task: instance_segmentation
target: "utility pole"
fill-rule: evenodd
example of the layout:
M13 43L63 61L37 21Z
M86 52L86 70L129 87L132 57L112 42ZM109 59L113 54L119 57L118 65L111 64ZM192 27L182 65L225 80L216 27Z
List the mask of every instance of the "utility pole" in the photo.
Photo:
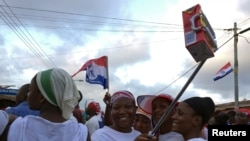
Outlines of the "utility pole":
M237 23L234 23L234 83L235 89L234 87L235 91L234 90L235 94L235 110L238 110L239 108L239 96L238 92L239 94L238 85L238 53L237 49L238 37L239 34L242 34L250 30L250 27L237 33Z
M234 26L234 86L235 102L235 110L238 110L239 108L239 102L238 98L239 100L238 96L239 98L238 94L239 90L238 89L238 56L237 47L238 39L237 28L237 24L235 21Z

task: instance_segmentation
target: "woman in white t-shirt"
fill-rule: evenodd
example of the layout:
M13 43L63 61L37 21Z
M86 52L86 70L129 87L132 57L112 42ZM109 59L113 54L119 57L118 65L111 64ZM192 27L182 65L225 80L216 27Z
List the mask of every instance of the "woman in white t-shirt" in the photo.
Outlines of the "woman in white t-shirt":
M110 126L105 126L102 128L97 130L93 133L91 137L91 141L134 141L136 137L140 135L141 134L139 131L135 130L132 128L135 118L136 110L135 99L132 93L128 91L117 91L111 96L110 103L110 112L112 120L112 125ZM104 113L107 114L109 113Z
M85 125L87 126L90 136L98 129L102 128L103 126L103 120L101 116L101 111L100 104L98 102L94 101L93 101L91 102L90 102L86 108L85 113L86 111L86 113L89 117L90 118L86 121Z
M39 72L32 78L30 87L30 91L28 95L29 107L33 110L40 110L40 115L38 116L28 115L24 117L18 117L10 126L8 133L8 141L72 141L86 141L88 136L88 131L86 126L80 123L74 118L72 113L75 107L78 103L80 96L77 88L71 76L67 72L62 69L54 68Z

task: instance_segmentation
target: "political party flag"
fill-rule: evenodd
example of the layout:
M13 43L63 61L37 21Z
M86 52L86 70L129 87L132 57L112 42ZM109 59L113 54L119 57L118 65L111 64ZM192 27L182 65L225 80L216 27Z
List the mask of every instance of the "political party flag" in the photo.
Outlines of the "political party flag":
M233 69L229 61L225 66L224 66L218 71L213 79L215 81L220 79L224 77L233 71Z
M104 89L105 89L109 88L108 77L108 58L107 56L103 56L101 57L96 59L92 59L88 61L75 73L71 76L73 77L78 74L78 73L82 71L86 71L86 82L87 82L91 84L98 84L102 85Z

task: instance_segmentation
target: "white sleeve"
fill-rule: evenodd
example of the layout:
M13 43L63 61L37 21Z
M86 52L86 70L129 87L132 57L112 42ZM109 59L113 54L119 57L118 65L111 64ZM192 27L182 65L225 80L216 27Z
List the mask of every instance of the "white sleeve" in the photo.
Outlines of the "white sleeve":
M99 130L99 124L97 118L98 117L93 116L95 117L93 117L86 122L85 125L87 126L89 134L90 134L90 137L98 128Z
M7 113L5 111L1 110L0 111L0 136L2 134L7 125L9 121L9 117Z

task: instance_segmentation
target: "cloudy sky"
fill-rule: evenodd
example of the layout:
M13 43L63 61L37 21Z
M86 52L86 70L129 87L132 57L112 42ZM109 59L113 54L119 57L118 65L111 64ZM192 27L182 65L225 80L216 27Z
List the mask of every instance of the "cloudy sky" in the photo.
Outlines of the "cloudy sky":
M182 17L182 11L187 9L197 4L201 5L202 9L214 31L219 49L215 52L215 56L207 60L181 97L180 100L193 96L209 96L213 98L216 104L234 101L234 73L231 73L225 77L217 81L213 81L216 72L229 61L234 66L234 46L233 31L228 29L232 29L237 22L238 32L250 27L250 11L249 9L250 1L246 0L173 0L170 2L166 0L59 0L45 0L41 1L31 0L0 0L0 6L1 17L0 22L0 54L1 62L0 85L16 85L12 88L18 88L25 83L29 83L32 77L39 71L54 67L59 67L64 69L71 74L75 73L86 61L105 55L108 56L110 93L120 90L129 90L136 96L144 94L150 94L155 95L161 93L167 93L176 97L187 81L199 63L195 61L185 47ZM239 36L238 45L238 61L239 65L238 78L239 100L250 99L250 77L249 73L250 69L249 61L250 43L250 30ZM79 89L83 94L83 99L80 106L84 109L86 101L96 100L104 106L102 100L106 91L101 85L89 84L85 81L85 72L80 72L74 79Z

